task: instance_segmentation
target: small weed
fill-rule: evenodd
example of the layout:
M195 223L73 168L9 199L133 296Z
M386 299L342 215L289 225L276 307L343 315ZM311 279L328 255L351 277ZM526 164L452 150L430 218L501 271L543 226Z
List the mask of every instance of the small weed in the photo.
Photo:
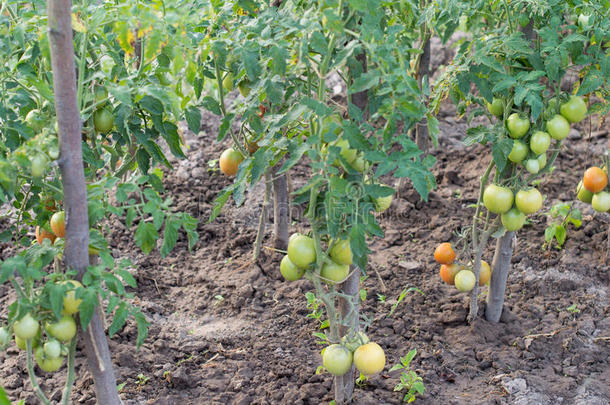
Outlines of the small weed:
M425 295L421 290L416 287L411 286L413 287L405 287L401 292L397 300L392 306L388 316L392 316L392 315L395 311L400 303L406 296L409 292L414 291L419 292L422 296L426 296Z
M554 245L559 250L561 250L567 238L567 229L569 224L572 224L577 230L582 224L582 215L580 210L572 208L572 203L559 203L554 205L546 215L552 218L552 222L545 228L545 242L543 245L543 249L549 249Z
M403 398L403 402L410 403L415 401L417 395L422 395L425 390L423 379L414 371L410 369L410 364L417 352L416 349L409 351L406 356L400 358L400 363L393 366L389 371L403 370L400 377L400 381L394 388L394 392L407 390L407 392Z
M136 384L140 386L142 386L146 384L150 379L150 377L146 377L145 375L140 373L137 376Z
M569 306L565 309L570 313L575 314L580 313L580 309L578 308L576 304L573 304Z

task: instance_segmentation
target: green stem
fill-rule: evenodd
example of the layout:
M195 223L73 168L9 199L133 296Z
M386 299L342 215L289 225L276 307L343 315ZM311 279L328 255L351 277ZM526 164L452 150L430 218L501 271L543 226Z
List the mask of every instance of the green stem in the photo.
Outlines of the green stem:
M510 31L511 33L514 32L513 24L511 18L507 0L504 0L503 3L505 10L506 10L507 18L509 25Z
M67 377L62 396L61 405L68 405L69 403L71 392L74 385L75 377L75 356L77 339L75 336L70 343L69 349L68 360L68 372Z
M86 49L88 38L88 31L86 31L82 37L80 57L78 71L77 96L77 100L79 107L79 111L82 111L84 102L83 97L83 91L84 85L83 85L85 73L86 55Z
M28 339L26 342L27 364L27 367L29 378L35 393L44 405L51 405L51 402L47 398L45 394L40 387L37 381L36 374L35 376L32 354L32 339Z

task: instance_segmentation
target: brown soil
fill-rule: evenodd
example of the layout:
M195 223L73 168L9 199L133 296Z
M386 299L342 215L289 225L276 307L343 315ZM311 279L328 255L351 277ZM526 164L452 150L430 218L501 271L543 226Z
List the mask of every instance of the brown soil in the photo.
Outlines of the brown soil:
M490 154L486 147L464 148L459 142L467 126L453 117L449 106L441 118L441 148L433 153L439 160L434 170L440 186L424 204L406 182L398 184L399 193L388 213L381 218L386 237L373 240L363 310L373 321L367 334L387 351L386 370L355 391L356 404L401 404L402 394L392 391L401 373L386 371L413 347L419 351L412 365L423 378L427 390L418 404L610 404L610 359L609 266L603 261L607 250L608 216L596 214L583 204L576 203L586 220L579 230L570 229L564 250L542 250L546 217L538 214L519 235L508 283L504 315L498 325L480 319L469 325L466 321L469 298L441 281L431 253L438 242L456 239L454 233L469 224L481 174ZM136 328L131 322L109 342L122 398L129 404L320 404L332 401L332 378L328 374L316 375L321 349L312 335L319 325L307 316L305 293L313 289L309 281L284 282L279 274L279 254L267 254L260 266L249 261L263 192L260 185L249 192L245 206L237 208L230 202L216 221L206 224L216 194L231 181L208 167L207 162L218 157L224 147L214 142L218 122L211 121L199 136L189 134L189 160L175 163L177 169L168 176L168 188L177 208L199 218L200 241L190 253L183 234L170 258L162 259L156 251L148 257L138 252L131 237L132 231L116 220L111 223L111 245L115 256L129 257L136 264L137 300L151 324L148 339L139 351L135 350ZM556 173L541 185L546 209L559 200L571 200L579 177L593 154L605 150L608 140L607 130L588 142L572 135L558 161ZM27 404L38 404L27 378L24 354L13 347L0 355L0 384L7 389L12 400L25 399ZM95 404L93 382L79 351L74 403ZM57 401L64 376L60 373L42 381L42 385ZM389 311L404 287L417 286L423 293L410 292L390 317ZM7 286L0 286L2 308L11 296ZM304 181L304 168L298 168L293 175L294 184ZM484 257L489 262L493 253L491 244ZM481 294L483 315L485 289ZM266 244L271 242L268 228Z

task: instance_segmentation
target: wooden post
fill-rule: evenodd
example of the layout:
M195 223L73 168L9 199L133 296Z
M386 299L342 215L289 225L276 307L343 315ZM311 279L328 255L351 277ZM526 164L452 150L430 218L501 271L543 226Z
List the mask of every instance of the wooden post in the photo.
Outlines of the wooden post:
M77 270L79 280L84 275L89 264L88 248L89 240L89 229L87 205L87 195L82 155L81 122L77 96L77 83L75 69L74 49L71 22L71 0L48 0L48 24L56 110L59 130L60 157L59 162L64 192L64 202L66 214L66 232L64 257L67 268ZM101 310L98 306L87 329L80 332L89 366L94 380L98 404L117 405L121 403L118 393L106 336L102 323Z

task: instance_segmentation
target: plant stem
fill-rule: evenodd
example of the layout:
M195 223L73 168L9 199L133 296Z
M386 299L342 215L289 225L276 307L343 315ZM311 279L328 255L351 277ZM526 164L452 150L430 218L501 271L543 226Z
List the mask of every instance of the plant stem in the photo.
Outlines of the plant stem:
M44 405L51 405L50 401L40 387L38 383L37 378L34 372L34 368L32 354L32 339L28 339L26 342L27 366L28 374L33 388L35 393Z
M253 258L255 261L259 258L261 251L262 242L264 238L266 219L269 205L270 205L271 182L270 169L268 168L265 172L265 190L264 199L259 219L259 223L258 227L257 234L254 245Z
M61 405L69 405L70 397L74 383L75 379L75 356L77 339L75 336L70 343L69 349L68 360L68 371L66 382L62 394Z

